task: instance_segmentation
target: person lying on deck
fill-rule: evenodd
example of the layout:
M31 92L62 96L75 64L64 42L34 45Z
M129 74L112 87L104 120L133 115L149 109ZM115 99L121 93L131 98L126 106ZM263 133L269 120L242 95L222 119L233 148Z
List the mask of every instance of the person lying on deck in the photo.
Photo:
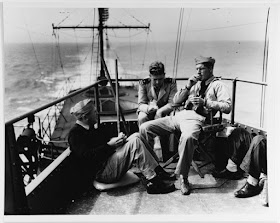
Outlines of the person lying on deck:
M215 178L221 178L233 180L238 180L242 178L243 178L244 172L240 167L240 165L246 154L249 149L252 140L252 136L251 135L246 129L239 127L235 128L232 128L231 131L228 136L228 148L222 148L222 151L220 151L216 152L218 157L219 156L224 155L227 160L226 166L222 170L218 170L221 169L216 167L216 171L215 169L212 174ZM218 158L217 156L216 160L217 164L219 162Z
M174 191L175 187L173 183L163 181L169 179L169 174L162 169L162 168L145 147L149 145L144 140L140 138L139 134L135 133L128 137L121 133L116 137L110 138L106 132L106 129L100 127L96 130L94 126L97 122L97 116L93 101L89 99L86 99L79 102L73 107L71 108L70 113L74 115L77 120L75 124L71 129L69 133L68 140L71 150L78 164L81 171L81 175L83 175L92 182L96 180L100 182L109 184L119 181L134 164L138 167L148 182L146 186L147 193L152 194L166 193Z
M185 87L176 93L173 100L174 106L179 106L184 105L185 109L178 112L173 116L169 116L143 123L140 127L140 135L146 138L147 141L152 145L154 137L168 135L178 130L182 133L181 134L178 148L179 160L176 167L175 174L179 175L181 180L180 185L182 195L189 195L191 188L188 180L188 176L195 149L196 143L199 137L202 127L210 115L211 110L214 116L218 110L219 111L229 114L231 110L231 98L227 88L220 80L213 75L213 71L215 59L211 57L205 57L199 56L195 60L197 74L189 78Z
M267 142L266 138L262 135L258 135L253 138L250 147L245 156L240 166L240 168L249 174L245 185L238 190L234 193L235 197L240 198L245 198L254 196L260 194L260 199L263 206L268 206L268 197L267 174Z

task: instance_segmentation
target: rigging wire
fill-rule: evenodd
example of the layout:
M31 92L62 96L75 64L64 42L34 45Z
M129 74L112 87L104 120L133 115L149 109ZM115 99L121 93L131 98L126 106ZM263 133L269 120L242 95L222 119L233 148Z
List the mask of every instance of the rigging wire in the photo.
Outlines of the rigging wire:
M147 32L145 30L144 31L140 31L137 33L133 35L130 34L129 36L116 36L116 32L114 31L113 31L115 35L110 35L108 34L109 37L121 38L119 39L124 38L129 38L137 36L143 33L143 32Z
M94 39L95 41L94 34L94 30L93 28L92 33L91 52L91 59L90 74L90 81L92 81L91 78L93 75L93 62L94 46ZM94 9L93 24L94 26L95 22L96 9ZM98 54L96 55L99 55L99 46L98 49ZM97 72L97 65L96 67L96 74ZM98 56L97 57L98 59Z
M75 27L79 27L89 15L91 15L93 10L89 10L91 11L83 18L85 19L81 19L83 20Z
M75 10L73 11L60 22L56 25L58 26L67 19L76 11L78 10Z
M78 58L80 53L78 42L77 36L75 39L76 41L76 43ZM78 73L80 73L79 75L80 79L79 77L80 81L80 88L82 86L81 81L82 83L81 74L81 72ZM81 70L80 63L79 63L78 67L79 65L79 70ZM74 28L74 33L76 37L76 31Z
M144 47L145 51L144 49L144 55L142 65L142 69L141 67L142 71L144 68L146 56L148 41L149 31L148 29L147 36L145 43L145 49Z
M268 33L269 17L270 8L268 8L267 17L266 25L265 36L264 48L263 57L263 67L262 82L266 82L267 76L267 68L268 52L269 38L267 34ZM264 118L265 100L265 90L266 90L265 86L262 86L261 97L261 105L260 122L260 127L263 127L264 123Z
M37 56L34 44L31 37L26 21L24 16L23 14L24 22L25 26L30 40L31 41L32 49L34 53L35 58L39 69L40 71L40 78L44 77L43 76L43 72L42 69L40 65L40 63Z
M137 21L143 25L146 25L134 16L127 12L127 10L123 9L123 11L124 11L130 16Z
M184 45L186 37L186 34L188 30L190 18L191 18L192 9L190 9L190 12L187 20L186 29L185 34L184 32L183 44L181 48L182 50L180 52L180 59L182 55L184 50Z
M181 35L182 25L184 10L183 8L180 9L179 22L177 32L177 36L175 49L175 53L173 67L173 77L174 79L177 75L178 60L180 47Z

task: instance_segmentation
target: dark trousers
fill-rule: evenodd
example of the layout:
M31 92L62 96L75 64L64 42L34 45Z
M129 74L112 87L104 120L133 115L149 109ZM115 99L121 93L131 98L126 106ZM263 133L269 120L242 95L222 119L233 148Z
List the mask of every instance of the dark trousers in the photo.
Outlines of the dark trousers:
M267 173L267 142L265 137L261 135L256 135L253 139L249 149L244 158L240 166L241 169L248 173L253 177L257 179L260 177L260 173L268 174Z
M225 168L229 159L230 159L238 166L241 164L250 146L251 140L252 142L252 138L251 134L245 129L239 127L234 129L230 135L226 138L217 138L216 143L216 148L214 153L215 155L215 165L217 170L221 170Z

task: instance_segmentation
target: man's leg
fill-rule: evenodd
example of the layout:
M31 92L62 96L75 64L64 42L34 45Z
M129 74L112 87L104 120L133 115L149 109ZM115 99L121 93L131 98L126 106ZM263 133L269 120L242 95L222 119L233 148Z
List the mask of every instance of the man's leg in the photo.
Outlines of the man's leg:
M249 150L250 144L252 140L251 134L246 130L242 128L237 128L232 131L228 138L229 144L228 152L227 150L226 153L229 158L226 167L222 171L213 173L213 176L217 178L222 178L236 180L243 178L243 171L240 170L239 167L247 152Z
M191 163L193 159L193 156L198 138L201 131L201 123L196 120L185 120L180 123L180 127L182 132L181 135L178 148L179 158L175 172L178 175L180 175L180 180L181 192L184 196L190 194L190 186L188 180L188 175Z
M243 170L249 173L246 184L239 190L234 193L235 196L239 198L244 198L254 196L260 193L262 189L262 188L259 184L259 178L262 172L266 174L267 170L266 144L266 140L264 136L258 135L253 138L252 142L248 151L243 161L240 166Z
M146 150L144 145L137 133L135 133L128 138L126 143L121 147L119 147L115 153L110 157L102 173L98 176L98 180L107 183L112 183L118 181L132 166L134 162L136 165L147 179L154 177L156 174L154 170L158 165L158 163L149 152L150 151Z
M158 119L143 123L140 127L140 130L139 130L141 137L142 137L147 141L149 145L147 149L148 149L157 161L158 161L158 157L157 156L152 149L154 144L154 138L157 136L168 136L173 132L176 130L174 122L173 117L168 116L166 117L160 118Z
M140 111L138 115L138 124L139 126L145 122L150 121L150 119L146 113Z
M127 142L115 152L108 160L104 170L97 176L97 180L106 183L112 183L117 181L131 168L133 163L137 164L136 165L150 183L147 187L147 193L167 193L175 190L174 185L169 183L165 183L158 177L155 169L159 166L158 163L147 149L144 143L140 138L139 134L136 133L127 138Z

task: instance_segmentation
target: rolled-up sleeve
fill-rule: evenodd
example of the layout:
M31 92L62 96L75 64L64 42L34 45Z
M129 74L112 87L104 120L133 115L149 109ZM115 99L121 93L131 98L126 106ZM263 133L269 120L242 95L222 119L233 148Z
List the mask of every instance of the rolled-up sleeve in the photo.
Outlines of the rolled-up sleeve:
M174 106L179 106L187 100L190 92L187 88L183 88L179 90L174 96L173 100Z

